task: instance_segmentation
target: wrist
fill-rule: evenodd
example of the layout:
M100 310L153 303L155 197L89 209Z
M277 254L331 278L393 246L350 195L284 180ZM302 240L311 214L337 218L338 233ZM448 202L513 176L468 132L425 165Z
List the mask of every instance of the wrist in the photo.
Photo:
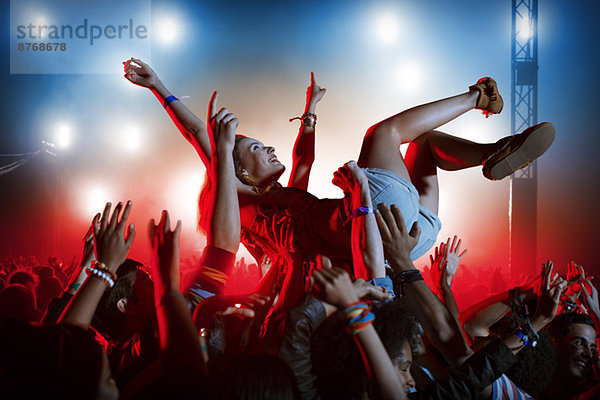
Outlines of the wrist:
M399 274L406 271L416 269L416 268L410 257L399 257L395 258L387 259L390 265L396 274Z

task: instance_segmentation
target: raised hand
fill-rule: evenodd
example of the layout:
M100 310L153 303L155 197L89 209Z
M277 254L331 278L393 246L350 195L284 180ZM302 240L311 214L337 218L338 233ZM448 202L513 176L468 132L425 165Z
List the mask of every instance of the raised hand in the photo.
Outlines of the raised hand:
M435 247L433 255L430 255L430 260L431 268L429 268L429 272L431 280L436 287L437 292L441 292L444 282L443 271L446 267L447 262L446 257L446 251L445 249L446 245L443 241L440 245Z
M342 269L337 267L331 268L323 268L315 270L311 278L312 286L312 294L316 297L338 308L343 308L358 301L358 298L354 291L353 285L347 272Z
M123 203L119 202L115 208L111 217L111 203L107 203L102 214L97 214L92 221L96 260L105 264L111 271L116 271L121 264L125 260L130 249L135 235L134 225L130 224L127 230L127 234L125 237L125 228L132 204L129 200L123 210ZM119 217L122 209L122 215Z
M323 97L326 91L326 89L319 86L316 81L313 72L311 72L311 83L307 90L307 112L309 105L315 106Z
M393 296L385 289L381 287L370 284L360 278L353 280L352 285L356 297L360 299L367 298L372 300L383 301L393 299Z
M572 297L574 299L578 297L578 293L580 292L581 286L579 282L585 280L585 272L583 267L577 264L573 261L570 261L567 265L567 274L566 278L569 283L569 287L565 293L565 295Z
M160 221L157 225L154 219L150 220L148 230L152 252L152 260L151 264L152 268L155 288L155 299L159 302L166 293L173 292L179 292L180 286L179 245L179 238L181 230L181 220L177 221L175 228L171 231L170 224L170 218L167 211L163 210Z
M229 112L226 108L222 108L218 113L214 114L209 124L211 128L210 131L212 133L211 138L211 144L215 146L216 150L221 150L229 152L233 150L235 143L235 132L238 126L239 122L235 115ZM216 104L216 98L218 97L218 93L216 91L211 99L211 110Z
M592 313L597 319L600 319L600 304L598 291L595 286L591 281L592 277L586 279L581 282L581 291L583 294L587 308L588 314Z
M443 275L446 279L447 285L450 286L451 282L457 271L460 261L467 251L467 248L461 253L459 255L462 239L460 239L455 235L450 245L450 238L449 237L444 247L446 255L446 260L445 269L443 269Z
M386 204L379 204L378 208L375 213L384 249L385 258L389 261L396 272L402 272L402 270L415 268L409 255L413 248L417 245L421 232L417 222L414 223L408 232L406 228L404 219L399 209L396 205L392 205L390 210Z
M124 65L125 78L131 82L139 86L154 89L160 81L156 73L152 70L150 66L138 59L133 57L123 63Z
M557 273L552 276L553 264L549 259L543 266L542 271L542 277L538 302L535 318L538 317L547 322L551 321L556 314L560 303L560 297L568 285L568 282L561 278Z

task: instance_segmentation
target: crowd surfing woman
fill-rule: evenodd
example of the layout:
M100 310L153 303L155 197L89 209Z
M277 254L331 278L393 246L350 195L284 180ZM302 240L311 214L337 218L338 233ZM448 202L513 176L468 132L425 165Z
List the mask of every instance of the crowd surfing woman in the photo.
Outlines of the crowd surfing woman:
M439 199L437 169L456 170L483 165L483 175L490 180L500 180L541 156L552 144L555 134L553 125L547 122L529 128L517 135L505 137L492 144L477 143L435 130L441 126L476 107L487 115L500 113L504 103L492 78L482 78L464 93L408 109L375 124L366 132L357 162L342 167L334 176L334 184L340 184L344 177L366 175L368 182L349 192L346 185L341 185L346 192L344 199L319 199L307 192L309 174L314 158L314 140L316 120L315 107L325 93L312 76L304 114L300 117L301 127L294 146L292 171L287 188L277 182L286 169L276 157L274 148L250 137L237 135L233 153L242 229L242 243L257 257L267 255L272 260L279 260L274 289L279 295L279 300L271 311L271 320L280 319L302 294L316 254L324 254L339 264L351 260L351 242L359 243L366 238L352 235L349 221L366 220L380 202L398 205L412 236L420 235L418 243L411 253L413 260L426 253L433 245L441 228L441 221L437 215ZM154 93L182 134L194 147L210 172L210 142L206 125L169 91L150 67L140 60L133 58L124 63L125 77L134 84L148 88ZM385 277L385 268L371 264L371 268L353 270L355 278L372 279ZM218 93L214 92L209 104L208 120L225 117L230 112L224 108L217 112ZM215 183L207 173L207 181L200 196L199 222L203 229L203 209L209 209L205 194ZM400 154L399 145L409 143L405 158ZM351 171L356 165L364 170L364 175Z

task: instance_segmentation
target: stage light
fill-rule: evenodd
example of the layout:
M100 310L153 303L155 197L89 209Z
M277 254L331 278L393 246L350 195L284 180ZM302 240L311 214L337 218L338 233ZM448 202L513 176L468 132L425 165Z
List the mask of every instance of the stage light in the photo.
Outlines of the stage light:
M113 202L113 209L116 204L111 192L104 186L99 184L92 184L83 189L80 196L81 207L80 207L84 217L91 219L95 214L99 212L101 213L104 208L106 203L110 201Z
M123 130L118 142L120 147L124 150L131 153L139 151L141 147L141 136L139 128L135 126L128 126Z
M376 21L376 32L378 37L381 41L385 43L389 43L394 42L397 37L399 29L398 27L399 25L397 19L395 15L388 12L378 17Z
M533 29L531 21L527 16L524 16L520 18L517 18L517 26L518 38L523 41L527 41L528 40L532 37L533 33Z
M166 44L170 44L174 43L176 39L180 36L180 24L182 23L172 16L164 17L157 20L153 25L153 39L161 43Z
M413 91L420 86L421 78L421 70L418 64L414 62L404 62L396 69L396 81L399 87L404 91Z
M57 125L54 137L54 141L55 145L59 148L64 149L68 148L71 144L72 140L72 136L71 127L64 123Z

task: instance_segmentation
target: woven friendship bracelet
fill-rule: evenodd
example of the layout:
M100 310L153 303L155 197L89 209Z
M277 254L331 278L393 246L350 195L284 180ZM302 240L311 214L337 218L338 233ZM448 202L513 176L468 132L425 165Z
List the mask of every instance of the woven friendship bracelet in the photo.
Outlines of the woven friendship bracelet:
M343 309L339 310L339 316L345 320L347 324L346 330L349 334L356 335L363 329L374 321L375 317L371 311L371 307L363 302L358 302L349 305Z

